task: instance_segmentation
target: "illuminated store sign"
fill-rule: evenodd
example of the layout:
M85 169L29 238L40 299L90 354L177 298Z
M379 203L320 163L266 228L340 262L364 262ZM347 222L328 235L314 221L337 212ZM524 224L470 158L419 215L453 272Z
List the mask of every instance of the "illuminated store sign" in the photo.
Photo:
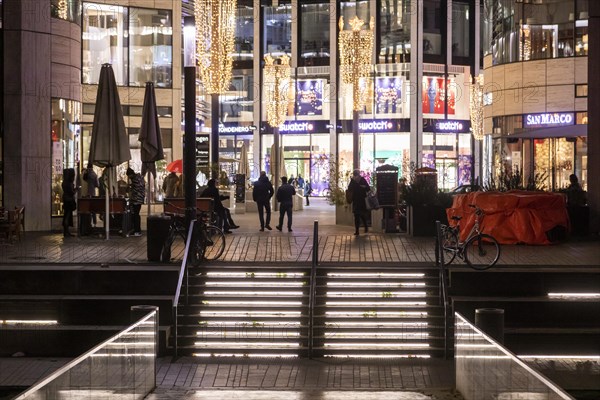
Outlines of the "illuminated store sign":
M251 134L252 130L250 126L246 126L230 125L228 126L224 125L220 125L219 128L219 133L222 134Z
M526 114L524 117L524 125L527 127L540 127L553 126L574 125L574 113L544 113L542 114Z
M359 131L364 132L377 132L392 131L395 125L390 121L386 120L364 120L359 122Z
M436 131L453 132L462 132L464 128L464 124L462 122L458 121L439 121L441 122L436 122Z
M286 122L279 127L279 133L302 133L311 132L315 129L313 123L309 122Z

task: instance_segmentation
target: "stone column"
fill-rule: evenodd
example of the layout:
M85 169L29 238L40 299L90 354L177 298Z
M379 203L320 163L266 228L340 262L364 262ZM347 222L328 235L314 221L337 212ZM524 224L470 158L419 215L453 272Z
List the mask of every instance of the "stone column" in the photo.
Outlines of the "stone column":
M28 0L4 0L4 52L3 56L5 89L4 98L4 121L5 125L4 144L4 203L9 209L19 205L25 205L25 214L26 230L49 230L51 225L51 123L51 24L50 1Z
M600 118L598 112L600 109L600 76L597 72L598 65L600 65L600 1L589 1L589 38L588 73L588 114L589 118L588 127L588 164L587 168L588 172L588 203L590 207L590 232L597 234L600 230L600 181L597 176L600 172Z

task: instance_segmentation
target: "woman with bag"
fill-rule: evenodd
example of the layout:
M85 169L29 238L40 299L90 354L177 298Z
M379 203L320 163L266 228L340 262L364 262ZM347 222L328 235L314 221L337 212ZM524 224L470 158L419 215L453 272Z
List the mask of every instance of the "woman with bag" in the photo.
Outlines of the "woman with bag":
M63 227L63 233L64 237L71 237L74 235L69 232L69 227L73 225L73 211L76 210L76 205L75 196L77 189L75 186L75 170L72 168L63 169L63 178L62 185L63 219L62 223Z
M347 191L351 193L352 201L352 210L354 214L355 227L355 231L354 235L358 236L359 232L360 222L363 222L366 234L368 232L368 228L366 214L367 211L366 202L367 193L371 190L365 178L361 176L359 170L354 170Z

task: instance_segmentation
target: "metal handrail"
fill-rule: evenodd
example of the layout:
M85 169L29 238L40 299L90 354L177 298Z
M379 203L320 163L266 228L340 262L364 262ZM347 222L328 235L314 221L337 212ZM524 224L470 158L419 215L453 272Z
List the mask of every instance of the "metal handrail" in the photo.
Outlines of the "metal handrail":
M192 240L196 220L192 220L189 227L183 259L180 268L177 286L172 305L173 309L174 323L174 354L176 358L178 354L178 343L177 339L178 333L178 307L184 276L186 280L185 289L185 304L188 305L189 285L189 276L187 272L187 262Z
M319 240L318 235L318 221L314 220L313 237L313 250L311 266L310 284L309 293L308 328L308 351L309 359L313 359L314 337L314 311L316 300L316 271L317 269L319 256L318 249Z
M444 358L448 358L448 334L449 336L448 327L449 309L450 305L447 286L446 271L444 260L443 242L441 225L441 221L436 221L436 239L435 243L436 247L435 251L436 263L439 267L440 293L440 302L444 310Z

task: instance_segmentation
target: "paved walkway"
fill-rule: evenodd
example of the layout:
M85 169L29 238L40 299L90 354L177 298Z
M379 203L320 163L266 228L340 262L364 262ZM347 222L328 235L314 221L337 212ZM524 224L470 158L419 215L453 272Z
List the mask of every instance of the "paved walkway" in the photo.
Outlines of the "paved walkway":
M226 249L221 259L225 262L281 262L310 261L312 257L313 237L313 221L319 220L319 257L321 262L379 262L434 263L434 239L412 237L405 234L392 234L370 233L354 237L352 227L335 225L335 210L322 199L313 199L311 206L294 214L294 232L258 231L258 216L254 213L234 215L236 222L241 228L228 235ZM81 264L124 263L147 264L147 237L123 237L115 235L108 241L98 237L64 238L59 234L28 232L22 241L12 244L0 243L0 264L45 263L70 263ZM600 241L589 239L585 241L573 241L551 246L503 246L499 265L556 265L565 266L600 265ZM173 252L174 260L182 259L183 243L176 241Z

